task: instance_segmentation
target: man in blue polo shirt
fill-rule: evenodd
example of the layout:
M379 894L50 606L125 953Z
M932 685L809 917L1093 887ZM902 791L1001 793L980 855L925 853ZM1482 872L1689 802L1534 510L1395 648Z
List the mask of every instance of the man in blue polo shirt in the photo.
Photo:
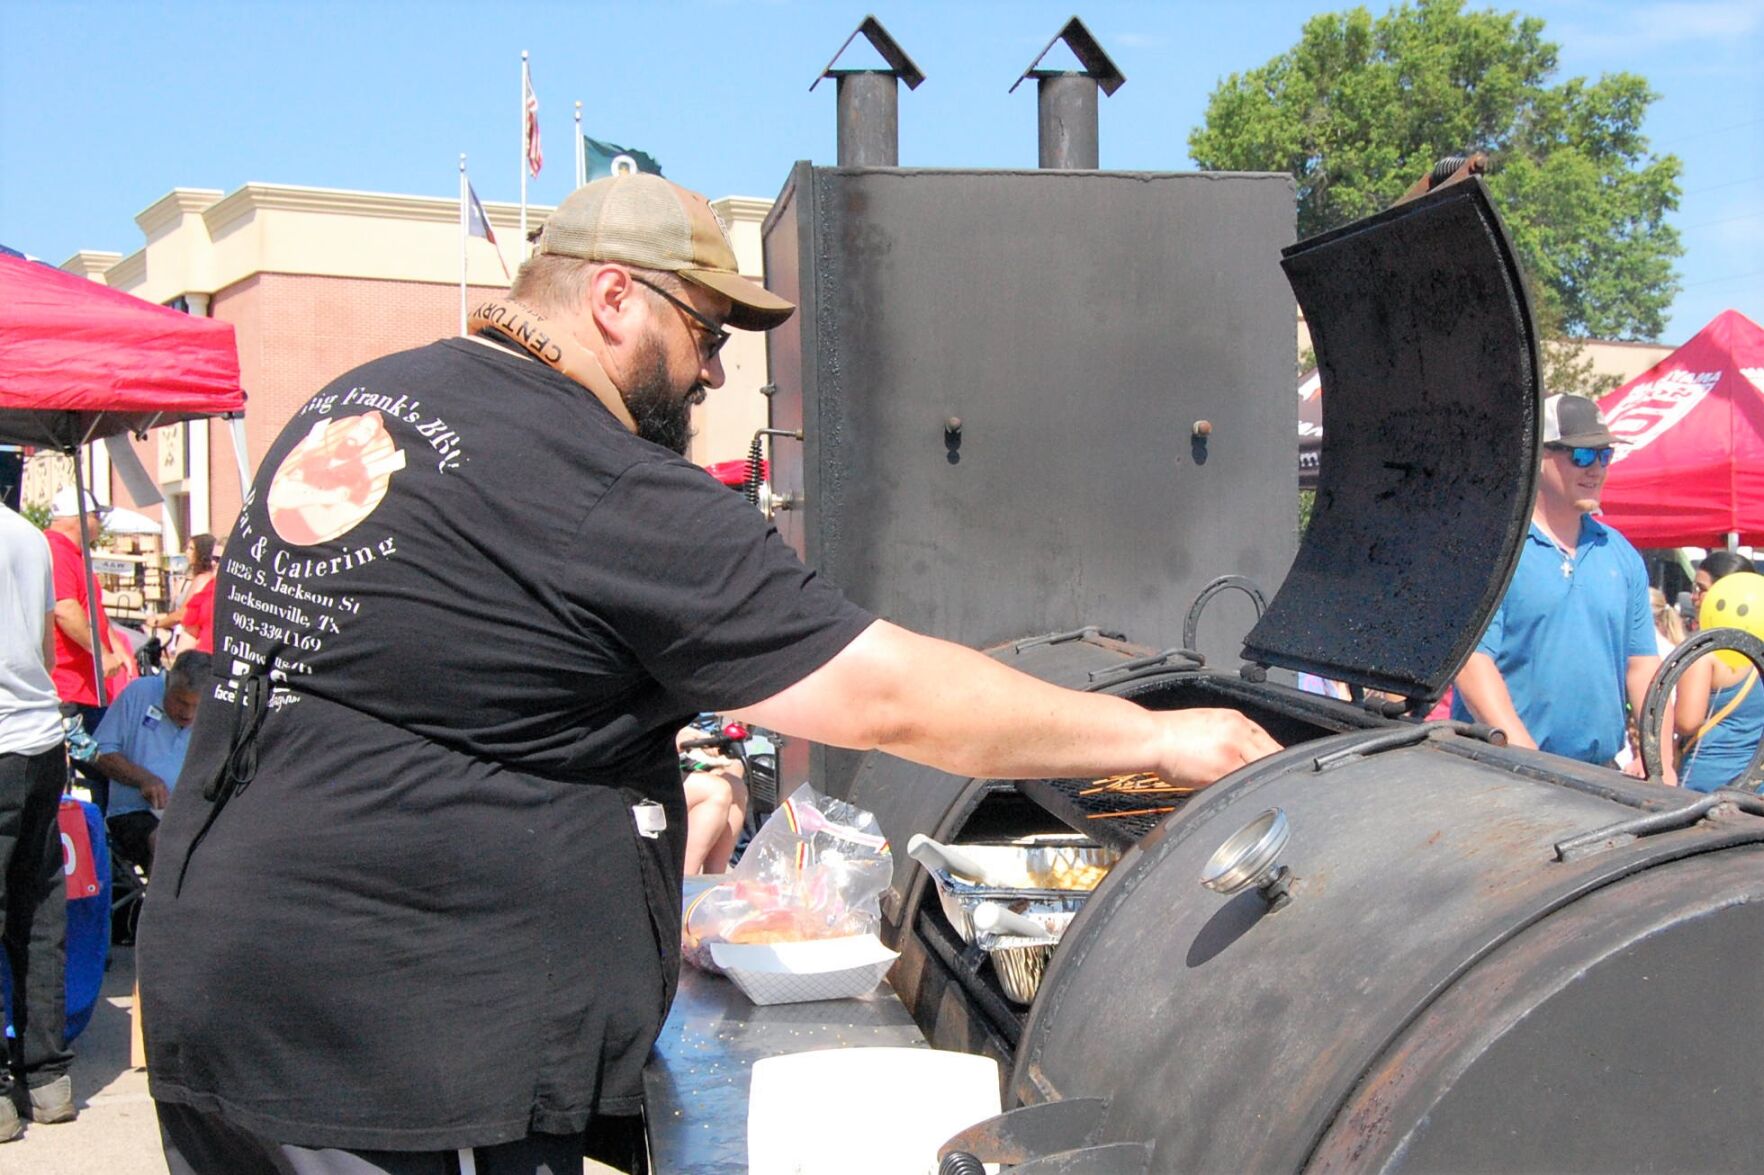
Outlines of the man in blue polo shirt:
M140 865L150 875L160 815L182 769L198 700L197 686L211 671L211 657L203 652L187 651L180 656L168 673L139 679L128 686L108 709L95 734L99 752L94 763L113 783L106 823L119 854Z
M1511 745L1536 748L1593 764L1611 765L1627 741L1626 703L1636 714L1659 663L1644 564L1635 549L1618 532L1593 519L1616 443L1592 400L1558 394L1544 401L1541 471L1531 525L1511 585L1479 643L1457 678L1453 715L1502 728Z

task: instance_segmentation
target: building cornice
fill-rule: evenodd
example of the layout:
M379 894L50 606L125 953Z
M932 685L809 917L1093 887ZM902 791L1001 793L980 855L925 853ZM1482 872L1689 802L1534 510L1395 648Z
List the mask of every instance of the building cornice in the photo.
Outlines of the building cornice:
M159 231L174 224L185 214L202 212L222 198L224 193L219 190L192 188L175 188L136 215L135 222L149 240L153 240Z
M112 287L133 293L147 281L147 250L144 248L112 265L105 273L105 283Z
M104 282L106 273L122 260L122 254L114 252L80 250L68 258L58 267L64 271L88 278L95 281Z
M774 200L741 196L729 196L712 201L712 206L727 218L762 221L774 205Z
M457 223L460 215L458 199L416 196L251 182L246 184L207 207L202 214L212 239L261 211L283 211L395 219L405 221ZM484 204L486 214L496 226L517 227L521 216L519 204L491 202ZM552 207L527 205L528 225L543 224Z

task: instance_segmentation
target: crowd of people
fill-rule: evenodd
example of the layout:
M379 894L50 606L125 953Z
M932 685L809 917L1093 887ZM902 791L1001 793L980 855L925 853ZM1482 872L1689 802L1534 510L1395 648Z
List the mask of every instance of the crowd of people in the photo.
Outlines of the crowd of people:
M0 503L0 929L11 980L13 1036L0 1064L0 1143L20 1136L26 1121L53 1125L77 1118L66 1040L67 901L58 813L70 780L70 746L92 749L77 773L103 818L114 868L136 866L150 875L160 819L181 772L199 697L210 671L212 599L213 535L198 535L184 549L190 569L173 614L156 618L170 641L169 671L133 678L136 649L110 620L101 597L93 597L86 541L101 534L106 512L87 492L66 488L54 497L43 532Z

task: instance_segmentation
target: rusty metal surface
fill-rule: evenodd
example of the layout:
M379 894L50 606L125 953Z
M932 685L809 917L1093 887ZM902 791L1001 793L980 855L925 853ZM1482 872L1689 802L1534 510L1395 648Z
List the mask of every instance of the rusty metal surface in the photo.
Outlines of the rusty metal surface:
M1750 1127L1763 1098L1764 972L1758 951L1764 939L1764 849L1754 847L1691 857L1635 874L1588 896L1502 945L1410 1023L1342 1107L1308 1162L1313 1171L1544 1169L1596 1171L1756 1171L1764 1169L1764 1133Z
M1514 251L1480 181L1470 179L1289 248L1282 262L1310 328L1324 390L1324 455L1314 511L1291 571L1245 645L1246 657L1427 701L1438 697L1473 647L1503 595L1529 523L1538 460L1539 366L1532 318Z
M1144 1175L1151 1170L1152 1148L1144 1144L1130 1143L1115 1143L1081 1148L1026 1161L1008 1168L1009 1175Z
M925 1046L925 1038L887 985L861 999L764 1006L753 1005L729 980L684 966L676 998L644 1074L652 1162L657 1172L693 1172L697 1175L741 1175L747 1171L747 1116L751 1066L758 1060L784 1054L833 1048Z
M1300 1167L1341 1100L1407 1021L1498 942L1582 895L1651 863L1764 836L1764 820L1671 833L1570 863L1555 861L1554 843L1611 822L1634 808L1558 782L1489 768L1495 756L1547 769L1553 757L1494 748L1453 735L1359 759L1325 754L1378 734L1339 735L1290 750L1211 789L1145 839L1103 884L1065 934L1028 1020L1012 1080L1012 1096L1031 1103L1051 1096L1102 1096L1112 1101L1108 1139L1156 1141L1160 1165L1193 1170L1291 1170ZM1290 905L1274 914L1254 892L1227 899L1204 891L1197 881L1211 853L1243 824L1270 806L1287 812L1293 838L1282 860L1295 874ZM1639 785L1642 798L1667 790ZM1319 772L1319 758L1340 764Z
M1107 1104L1105 1100L1080 1098L1018 1107L961 1131L940 1147L939 1158L956 1149L971 1154L987 1163L1020 1163L1032 1158L1074 1149L1094 1142L1107 1114Z

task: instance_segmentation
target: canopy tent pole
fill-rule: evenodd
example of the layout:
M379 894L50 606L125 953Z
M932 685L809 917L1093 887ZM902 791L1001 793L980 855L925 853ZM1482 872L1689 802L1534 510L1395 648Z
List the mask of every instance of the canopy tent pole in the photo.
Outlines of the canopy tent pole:
M226 415L237 468L242 502L249 495L251 483L245 426L242 412Z
M1726 547L1729 552L1737 552L1739 541L1739 535L1737 531L1729 531L1726 537Z
M97 500L86 483L86 463L82 460L83 446L75 446L73 450L75 490L81 540L81 557L88 594L87 610L94 674L96 704L99 709L107 706L108 700L103 663L103 638L98 619L99 596L92 564L88 503L95 504Z

